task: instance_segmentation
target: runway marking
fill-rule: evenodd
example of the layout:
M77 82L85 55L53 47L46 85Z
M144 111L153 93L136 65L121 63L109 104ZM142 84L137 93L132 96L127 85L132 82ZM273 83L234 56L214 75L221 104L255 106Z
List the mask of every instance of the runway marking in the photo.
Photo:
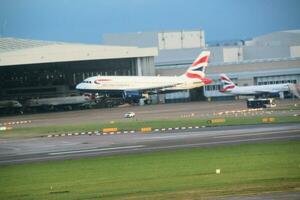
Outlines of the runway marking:
M131 149L140 148L145 146L143 145L137 145L135 146L128 146L118 147L114 147L98 149L92 149L80 150L68 151L60 152L48 153L48 155L57 155L72 154L81 153L94 152L107 151L114 150Z
M162 136L148 137L142 138L142 140L148 140L163 139L170 139L175 138L173 139L180 138L186 138L192 136L190 135L173 135L173 136L171 135L169 136ZM141 138L137 138L138 140Z
M266 133L258 133L246 134L248 133L242 134L235 134L231 135L215 136L214 138L218 139L219 138L225 138L240 137L254 136L261 135L269 135L281 133L290 133L299 132L299 130L284 130L286 131L281 131Z
M220 133L224 133L225 132L220 130L214 131L216 130L208 132L210 133L205 132L205 133L197 131L193 131L183 132L181 133L183 134L169 133L171 135L165 135L148 137L151 135L148 135L143 138L137 138L137 140L157 140L175 139L193 137L200 137L198 136L205 137L211 137L212 135L214 139L223 138L243 137L259 135L270 135L280 133L294 133L299 131L298 129L292 130L287 130L283 129L281 130L279 129L278 131L274 132L267 132L261 133L261 131L257 131L257 130L251 132L247 132L240 134L234 134L234 133L230 135L220 135ZM266 129L268 130L261 130L264 131L273 131L270 129ZM235 132L235 130L231 131L234 132ZM217 136L213 136L214 135L215 135Z

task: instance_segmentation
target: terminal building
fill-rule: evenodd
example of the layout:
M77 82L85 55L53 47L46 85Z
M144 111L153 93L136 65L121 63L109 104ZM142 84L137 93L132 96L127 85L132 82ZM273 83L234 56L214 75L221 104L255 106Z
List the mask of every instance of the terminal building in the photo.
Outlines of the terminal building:
M183 101L207 99L234 99L232 95L220 93L219 90L221 86L219 79L219 74L224 73L240 86L255 85L262 85L282 83L300 83L300 30L296 30L276 32L254 38L247 41L238 41L211 45L205 44L204 30L191 31L138 33L118 34L106 34L103 38L104 44L134 45L140 47L158 47L158 55L155 59L156 75L181 75L202 50L206 49L211 51L210 63L206 70L207 77L214 79L213 84L205 86L203 92L201 88L180 92L176 94L166 94L165 101ZM292 95L286 92L285 97L287 98Z
M0 100L18 100L21 102L31 98L54 97L76 95L75 85L88 77L99 75L155 75L154 58L157 54L157 48L145 48L122 46L94 45L41 41L10 38L0 38Z

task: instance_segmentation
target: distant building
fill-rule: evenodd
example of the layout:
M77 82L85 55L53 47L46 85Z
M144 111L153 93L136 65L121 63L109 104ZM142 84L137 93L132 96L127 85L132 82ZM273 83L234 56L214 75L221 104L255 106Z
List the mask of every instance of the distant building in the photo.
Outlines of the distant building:
M103 44L116 45L144 47L156 47L160 50L177 49L200 48L205 48L205 42L204 31L202 30L187 31L181 30L183 31L172 31L150 32L124 33L118 34L111 33L103 35Z
M204 90L201 89L189 91L189 95L178 93L178 96L183 96L189 100L197 100L205 98L222 99L233 98L233 96L223 94L218 91L220 87L220 83L218 79L220 73L225 73L240 85L253 85L281 83L287 82L300 83L300 30L283 31L272 33L254 38L248 41L243 41L227 44L210 46L205 44L204 31L197 32L202 36L200 44L195 40L189 40L190 43L198 46L189 46L179 45L183 39L175 36L185 32L180 31L171 33L173 34L172 40L168 40L167 49L162 45L158 36L160 32L154 33L108 34L104 35L104 44L123 45L125 40L127 45L131 45L153 47L157 47L159 51L158 55L155 59L156 75L179 75L183 73L188 66L192 63L195 58L203 49L207 49L211 51L210 65L207 69L207 76L214 79L214 83L204 87ZM171 101L170 96L167 95L166 98ZM173 95L174 101L176 101L176 95Z

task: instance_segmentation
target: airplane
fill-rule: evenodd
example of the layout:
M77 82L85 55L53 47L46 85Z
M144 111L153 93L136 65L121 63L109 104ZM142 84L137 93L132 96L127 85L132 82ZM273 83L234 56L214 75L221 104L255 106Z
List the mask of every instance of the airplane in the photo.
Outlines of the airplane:
M224 74L220 74L220 80L222 84L222 86L220 90L220 92L224 93L228 93L233 95L250 96L257 96L255 97L264 96L269 96L280 95L280 97L283 97L283 92L288 91L290 91L290 85L292 85L288 83L278 84L263 85L243 86L238 86L234 83Z
M94 93L103 94L121 94L124 100L130 98L136 99L141 99L143 93L147 93L168 92L172 92L200 87L211 83L213 81L211 79L205 78L205 69L208 64L208 59L210 55L210 51L202 51L197 58L187 70L185 73L180 76L95 76L87 78L76 86L76 89L82 92Z

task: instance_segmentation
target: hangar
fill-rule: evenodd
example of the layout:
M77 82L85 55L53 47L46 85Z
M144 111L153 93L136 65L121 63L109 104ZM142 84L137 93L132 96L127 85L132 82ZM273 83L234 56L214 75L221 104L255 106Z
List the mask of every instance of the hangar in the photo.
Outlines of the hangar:
M0 100L17 100L22 101L30 98L51 97L76 95L77 91L75 89L76 84L80 82L87 77L98 75L155 75L154 58L157 54L157 48L143 48L124 46L94 45L70 43L41 41L33 40L10 38L0 38Z

